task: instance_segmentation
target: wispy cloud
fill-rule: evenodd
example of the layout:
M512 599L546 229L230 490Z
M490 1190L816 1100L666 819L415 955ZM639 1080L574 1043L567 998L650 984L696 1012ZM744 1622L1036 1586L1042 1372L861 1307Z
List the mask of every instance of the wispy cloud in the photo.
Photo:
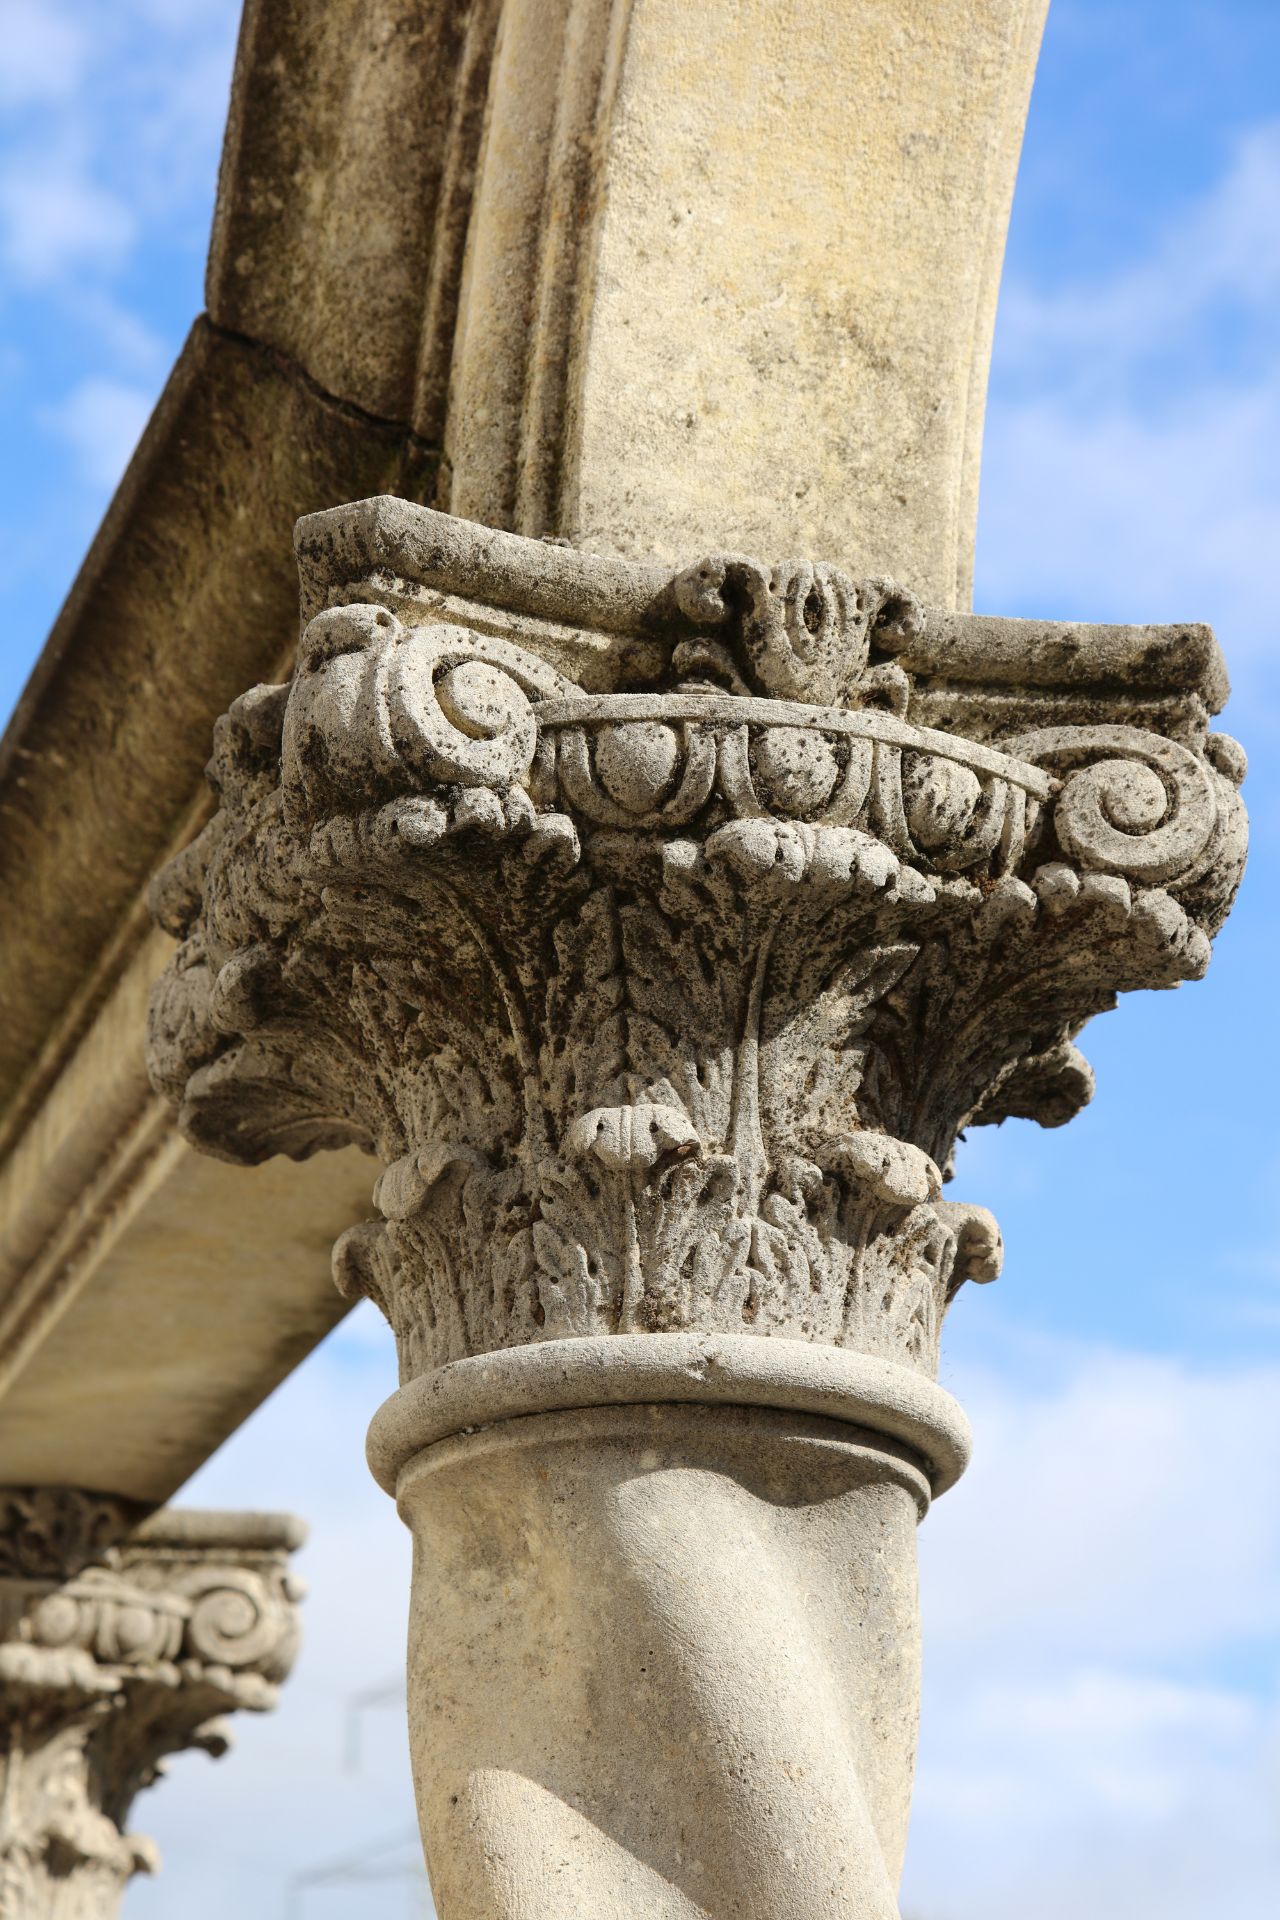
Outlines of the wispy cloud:
M4 113L4 170L0 200L1 268L24 285L57 283L123 269L145 229L153 236L158 222L178 210L194 190L205 196L222 126L236 7L231 0L194 0L188 5L159 6L144 0L114 0L109 8L82 0L0 0L0 108Z
M1055 1334L951 1381L969 1407L980 1441L974 1467L923 1530L927 1696L907 1906L924 1920L1133 1920L1269 1919L1280 1880L1274 1809L1280 1782L1275 1623L1280 1614L1280 1545L1273 1496L1256 1488L1258 1464L1277 1457L1280 1368L1247 1361L1213 1367L1067 1344ZM1145 254L1110 275L1010 283L1002 303L979 544L981 603L1000 610L1134 619L1208 617L1258 687L1280 640L1267 564L1280 522L1280 127L1243 129L1219 184L1173 215ZM238 6L231 0L0 0L0 101L10 128L0 166L0 293L13 316L11 363L34 369L35 420L59 459L58 506L68 480L103 504L139 431L173 345L156 275L137 271L146 247L200 256ZM276 1716L240 1727L236 1753L218 1768L189 1755L134 1815L167 1852L165 1874L129 1894L134 1916L279 1915L290 1873L413 1823L404 1726L393 1711L369 1720L360 1774L343 1772L343 1723L349 1696L394 1678L403 1661L408 1539L362 1465L363 1426L394 1381L390 1337L364 1309L210 1463L186 1497L232 1506L295 1506L311 1520L307 1649ZM79 350L49 376L39 359L51 320L78 332ZM357 1893L365 1920L405 1910L401 1887ZM27 525L8 537L15 575ZM1100 23L1108 49L1121 23Z
M1025 1690L976 1684L930 1706L904 1909L935 1920L1063 1920L1201 1919L1227 1913L1235 1920L1270 1920L1280 1879L1280 1850L1274 1814L1280 1752L1280 1715L1275 1704L1248 1692L1094 1669Z
M922 1756L904 1910L928 1920L1123 1920L1159 1913L1163 1920L1270 1920L1280 1861L1272 1808L1280 1749L1280 1699L1260 1636L1276 1615L1280 1536L1261 1509L1249 1463L1276 1457L1280 1431L1280 1368L1202 1368L1080 1346L1057 1351L1058 1379L1029 1388L994 1370L958 1382L978 1430L978 1455L967 1477L930 1515L922 1532L926 1683ZM278 1913L290 1875L413 1824L403 1720L394 1709L367 1718L360 1773L343 1772L343 1728L349 1697L400 1672L409 1574L406 1534L363 1468L361 1438L371 1409L394 1382L390 1336L364 1307L206 1467L186 1496L205 1503L289 1505L309 1517L307 1651L275 1717L244 1727L236 1754L214 1773L194 1756L139 1805L135 1818L166 1850L165 1874L130 1894L137 1920L176 1911L205 1920L235 1904L254 1920ZM404 1912L404 1885L360 1888L358 1909L371 1920ZM269 1803L273 1823L268 1845L258 1815Z
M982 1366L952 1364L949 1380L973 1415L979 1446L969 1475L928 1520L922 1538L927 1683L920 1778L905 1909L927 1920L1070 1920L1160 1914L1163 1920L1260 1920L1274 1912L1280 1865L1275 1807L1280 1781L1280 1515L1255 1466L1280 1454L1280 1363L1266 1358L1258 1322L1240 1339L1228 1251L1271 1226L1258 1193L1274 1128L1265 1106L1258 1005L1221 1003L1213 1056L1186 1049L1187 1126L1211 1132L1252 1112L1256 1129L1213 1190L1221 1262L1200 1277L1206 1337L1241 1353L1231 1365L1091 1349L1028 1332L1034 1309L1022 1307L1025 1351L991 1342ZM1218 628L1238 689L1226 722L1249 736L1277 726L1280 631L1269 568L1280 528L1280 123L1238 129L1219 181L1168 213L1147 249L1110 273L1064 278L1042 236L1035 276L1009 282L1002 299L985 457L979 544L979 604L1000 611L1117 620L1208 619ZM1147 1193L1144 1147L1100 1123L1092 1149L1132 1168L1113 1233L1135 1259L1159 1258L1139 1224L1151 1204L1177 1209L1181 1196ZM1243 908L1254 940L1270 939L1265 872L1252 871ZM1264 755L1248 792L1255 821L1274 818L1276 789ZM1142 1080L1141 1046L1121 1056L1110 1033L1111 1067ZM984 1144L991 1166L1014 1150L1003 1135ZM1073 1177L1087 1179L1092 1167L1077 1135ZM1152 1341L1167 1342L1172 1322L1152 1321ZM1199 1111L1196 1089L1220 1073ZM1038 1228L1053 1248L1052 1211Z
M1204 618L1217 625L1232 660L1256 687L1280 636L1266 559L1280 528L1280 341L1274 318L1280 291L1280 123L1241 133L1225 177L1208 194L1172 220L1148 255L1105 280L1048 289L1013 282L1003 294L986 446L978 558L980 603L999 609L1134 620Z
M51 408L46 416L49 425L74 451L79 477L90 486L101 489L113 489L121 477L151 411L153 397L150 391L112 378L90 377L79 383L56 408Z
M1271 1637L1280 1604L1280 1518L1258 1499L1250 1464L1280 1453L1280 1366L1203 1368L1100 1350L1068 1354L1056 1388L1035 1391L993 1372L961 1383L979 1438L968 1477L929 1517L922 1535L927 1686L907 1910L942 1920L1022 1920L1033 1896L1037 1920L1129 1920L1136 1913L1191 1920L1216 1912L1256 1920L1272 1912L1280 1855L1272 1805L1280 1756L1280 1683Z
M1252 347L1274 351L1274 306L1280 294L1280 124L1277 120L1238 133L1226 172L1199 200L1181 208L1169 220L1148 253L1104 280L1047 287L1013 281L1002 292L1000 362L1003 379L1067 384L1083 396L1115 395L1172 353L1194 349L1199 380L1226 350L1237 360ZM1148 401L1177 406L1179 382L1145 388ZM1225 340L1213 336L1224 320L1231 326Z
M21 688L144 418L201 303L201 282L240 2L227 0L0 0L0 315L5 337L0 364L0 441L24 452L0 478L0 545L7 560L0 595L5 641L0 653L0 725Z
M39 161L28 150L6 164L0 176L0 263L6 276L26 289L65 283L82 272L109 273L124 263L138 231L133 212L118 195L96 183L83 156L44 153Z
M932 1571L927 1639L937 1658L970 1657L980 1648L1008 1669L1040 1670L1049 1659L1111 1665L1212 1657L1226 1645L1266 1644L1280 1618L1280 1510L1256 1501L1251 1480L1228 1463L1280 1457L1280 1364L1201 1370L1186 1362L1093 1349L1073 1352L1060 1343L1059 1382L1021 1389L1014 1373L971 1370L956 1382L979 1436L976 1458L964 1482L932 1515L921 1539L926 1571ZM1188 1552L1187 1516L1195 1517L1195 1551Z
M214 1769L197 1753L173 1761L168 1779L137 1803L132 1823L160 1843L164 1866L158 1879L136 1883L127 1898L134 1920L160 1920L178 1912L187 1920L216 1920L233 1910L252 1920L279 1920L294 1876L397 1835L402 1856L416 1825L404 1713L393 1706L363 1716L358 1758L350 1750L351 1712L359 1694L397 1682L403 1674L411 1543L391 1501L373 1483L363 1459L363 1434L374 1409L396 1384L392 1337L372 1309L363 1305L204 1468L181 1498L191 1505L280 1508L303 1514L312 1531L299 1565L310 1589L303 1610L305 1645L278 1711L266 1718L238 1717L235 1752ZM357 1912L366 1920L400 1920L409 1909L407 1884L399 1880L308 1893L297 1920L326 1920Z
M0 0L0 44L4 53L0 65L0 108L27 107L65 100L75 94L83 78L89 52L86 34L77 20L55 0Z

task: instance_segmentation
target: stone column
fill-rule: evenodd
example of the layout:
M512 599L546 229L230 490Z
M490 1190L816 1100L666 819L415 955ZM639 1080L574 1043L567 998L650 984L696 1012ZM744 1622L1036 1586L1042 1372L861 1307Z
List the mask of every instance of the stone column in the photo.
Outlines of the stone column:
M288 1569L289 1555L305 1538L301 1523L279 1516L164 1510L145 1519L132 1502L73 1489L45 1487L0 1490L0 1917L4 1920L108 1920L133 1873L155 1871L159 1857L153 1843L125 1830L135 1793L159 1777L165 1756L194 1746L219 1756L231 1741L221 1716L239 1708L264 1712L273 1706L296 1652L298 1583Z
M987 367L1005 234L1028 98L1048 0L698 0L481 0L470 8L444 168L443 208L467 205L466 255L455 319L452 293L453 219L445 210L422 345L415 424L446 452L441 504L457 515L535 536L558 535L587 550L680 560L689 543L861 557L867 573L897 572L939 605L968 605ZM473 152L474 86L489 64L483 139Z
M1073 1036L1122 989L1172 986L1201 975L1244 861L1240 749L1207 729L1226 684L1208 629L1063 627L934 611L901 586L827 565L693 551L679 568L589 556L381 499L299 523L304 628L293 681L248 692L218 725L211 771L221 811L155 887L155 912L182 943L152 1005L150 1068L196 1147L245 1163L358 1142L381 1161L373 1218L338 1242L338 1284L376 1299L396 1333L403 1387L373 1420L369 1458L416 1535L409 1679L413 1753L428 1860L442 1920L709 1915L718 1920L891 1920L913 1773L918 1681L914 1525L966 1460L964 1414L935 1383L941 1317L964 1283L995 1279L1002 1247L990 1213L942 1198L958 1132L1016 1115L1058 1126L1090 1096L1091 1077Z

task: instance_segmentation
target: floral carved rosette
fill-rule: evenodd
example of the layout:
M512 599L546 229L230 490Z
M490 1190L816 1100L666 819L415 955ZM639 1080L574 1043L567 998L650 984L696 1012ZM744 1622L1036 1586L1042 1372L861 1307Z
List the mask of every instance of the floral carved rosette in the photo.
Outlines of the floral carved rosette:
M393 503L369 503L303 523L304 582L311 602L292 681L251 691L219 723L210 773L221 808L202 836L157 882L156 913L183 943L153 1002L150 1067L197 1146L245 1163L357 1141L381 1159L374 1219L338 1244L339 1284L375 1297L396 1330L406 1379L457 1358L536 1341L615 1332L759 1333L840 1346L934 1372L941 1314L963 1281L995 1278L1002 1249L992 1216L941 1197L960 1130L1016 1114L1059 1125L1088 1098L1092 1081L1073 1036L1120 991L1198 978L1244 861L1240 749L1206 730L1213 678L1195 634L1171 639L1167 687L1098 628L1060 671L958 616L932 616L899 587L825 567L714 555L671 577L472 528Z

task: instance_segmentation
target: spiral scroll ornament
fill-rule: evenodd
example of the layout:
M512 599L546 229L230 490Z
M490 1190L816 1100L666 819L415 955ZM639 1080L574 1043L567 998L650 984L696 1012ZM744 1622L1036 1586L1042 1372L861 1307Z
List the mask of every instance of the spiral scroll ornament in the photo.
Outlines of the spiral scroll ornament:
M1053 827L1063 851L1084 868L1112 873L1152 887L1189 879L1210 846L1218 820L1218 797L1210 766L1180 742L1129 726L1047 728L1009 741L1007 747L1032 763L1062 771L1063 784L1053 809Z
M230 1741L219 1716L241 1709L264 1711L273 1704L296 1647L288 1556L303 1535L285 1516L170 1512L144 1515L134 1503L64 1487L0 1489L0 1511L18 1522L0 1580L0 1920L37 1915L77 1916L112 1912L129 1876L159 1864L154 1845L124 1829L135 1794L158 1778L165 1755L195 1748L217 1756Z
M528 775L537 736L529 697L565 691L567 683L528 654L445 622L408 628L384 607L364 603L328 609L308 623L284 720L282 783L287 813L297 822L320 817L326 809L350 810L353 800L382 798L433 783L500 789L521 783Z
M274 1595L259 1574L246 1569L216 1565L187 1572L175 1585L191 1605L183 1647L188 1657L236 1671L252 1669L271 1679L282 1679L289 1669L296 1647L296 1626L292 1609L283 1595Z
M1191 690L1187 635L1165 637L1169 686L1151 635L1062 634L922 611L899 589L822 564L714 555L674 576L599 561L600 595L582 594L596 559L560 560L528 542L526 595L517 548L505 546L501 579L479 535L469 564L416 583L387 571L329 574L308 597L383 594L328 607L307 625L293 683L236 702L215 771L222 808L202 847L164 889L165 924L185 941L153 1006L150 1069L198 1146L246 1162L359 1140L384 1162L370 1219L340 1243L339 1284L377 1299L396 1330L405 1377L512 1346L621 1331L781 1334L932 1368L941 1314L959 1280L993 1278L999 1234L946 1211L939 1190L961 1128L1019 1115L1058 1125L1086 1100L1092 1083L1072 1039L1119 992L1198 978L1244 861L1239 755L1205 728L1211 679ZM219 1598L220 1644L256 1645L248 1593Z

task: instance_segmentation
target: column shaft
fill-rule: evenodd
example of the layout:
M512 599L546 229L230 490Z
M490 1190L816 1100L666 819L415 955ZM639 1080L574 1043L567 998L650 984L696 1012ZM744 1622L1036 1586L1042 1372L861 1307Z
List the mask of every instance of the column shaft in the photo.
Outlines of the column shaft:
M519 1419L425 1450L401 1474L400 1505L417 1543L409 1666L411 1734L426 1845L438 1904L451 1920L714 1914L750 1920L892 1920L905 1833L919 1699L914 1534L929 1482L907 1454L841 1423L758 1410L645 1405Z

